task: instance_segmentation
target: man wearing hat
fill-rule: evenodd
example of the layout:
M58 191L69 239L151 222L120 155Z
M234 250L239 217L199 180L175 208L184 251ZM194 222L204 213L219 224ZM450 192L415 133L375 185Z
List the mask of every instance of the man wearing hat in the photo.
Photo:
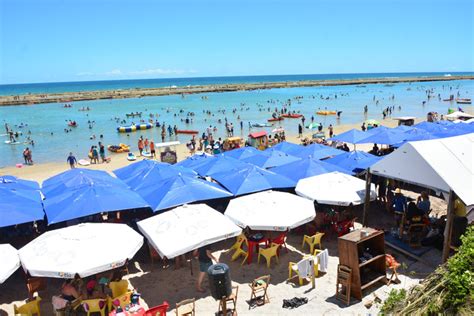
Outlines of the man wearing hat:
M402 193L400 188L396 188L395 193L395 195L393 199L392 206L394 210L396 215L397 225L398 226L402 217L406 210L407 206L407 200L405 196Z

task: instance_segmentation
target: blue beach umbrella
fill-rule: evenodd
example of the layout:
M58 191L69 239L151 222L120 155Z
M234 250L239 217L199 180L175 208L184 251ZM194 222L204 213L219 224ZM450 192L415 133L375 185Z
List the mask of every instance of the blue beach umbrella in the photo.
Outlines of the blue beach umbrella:
M413 125L413 127L425 130L428 132L432 133L441 132L445 131L446 129L444 126L430 122L425 121L417 124Z
M405 125L400 125L396 127L395 126L394 130L397 130L405 132L409 131L413 129L414 129L414 127Z
M21 190L39 190L40 188L38 182L27 180L20 179L14 176L6 175L2 176L0 176L0 189Z
M205 163L209 159L214 159L215 157L211 155L205 154L196 154L183 160L175 164L175 166L178 166L185 167L193 169Z
M128 185L132 187L137 185L141 182L146 178L151 178L156 181L160 181L169 177L174 176L180 173L185 174L191 176L197 176L197 173L192 169L180 166L173 165L166 163L159 162L152 160L143 160L114 171L114 174Z
M148 179L132 189L147 201L154 211L161 210L189 203L208 200L229 197L233 195L219 185L208 181L185 175L179 174L160 181L153 181L153 179Z
M211 176L215 173L217 173L228 170L233 170L244 167L248 164L237 159L220 154L213 159L206 159L206 162L193 169L200 175L204 177L205 176Z
M370 136L369 136L357 142L358 144L363 143L373 143L389 145L395 144L401 142L405 140L405 133L401 131L395 131L391 129L386 129L375 132Z
M368 168L381 159L382 158L362 151L354 151L350 152L346 152L324 161L338 166L344 169L355 172L359 172Z
M44 219L44 214L41 196L39 190L32 190L0 189L0 227L4 227L31 222Z
M356 144L360 141L371 135L369 135L365 132L359 131L361 130L352 129L350 130L345 132L338 135L334 136L328 140L335 141L345 142L347 143Z
M293 154L297 153L303 149L305 147L300 145L288 142L284 141L286 142L281 142L271 148L278 150L290 155L295 155Z
M280 166L292 162L299 160L300 158L287 154L281 151L272 149L273 150L267 150L262 153L242 160L243 161L247 162L262 168L270 168Z
M259 154L263 152L251 146L245 146L247 147L243 147L224 152L223 155L229 157L230 157L241 160L242 159L248 158Z
M272 168L271 171L291 179L297 182L301 179L322 174L331 172L336 171L347 174L351 174L353 173L334 164L327 163L316 158L310 157L306 157L301 160L290 163L283 166Z
M346 152L332 147L320 144L313 144L306 146L301 146L303 147L299 152L295 153L292 154L295 156L301 158L306 158L311 156L312 158L317 159L322 159L338 155L343 153Z
M222 172L214 174L212 177L236 196L270 189L287 188L296 187L296 182L283 176L250 164L247 167L236 170Z

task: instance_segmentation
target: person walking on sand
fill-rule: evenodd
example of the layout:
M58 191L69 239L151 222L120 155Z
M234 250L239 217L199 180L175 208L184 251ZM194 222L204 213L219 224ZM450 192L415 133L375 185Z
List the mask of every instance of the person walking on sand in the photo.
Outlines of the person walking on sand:
M144 141L144 147L145 151L148 151L149 147L149 142L147 137Z
M77 163L77 161L75 157L72 152L70 152L68 158L67 156L67 161L71 169L74 169Z
M205 292L205 289L202 288L202 283L207 272L209 268L213 263L213 261L217 263L218 262L217 258L214 257L211 250L211 246L207 245L195 250L194 250L193 254L198 257L199 265L199 270L200 270L198 278L196 287L198 292Z
M143 140L140 138L139 137L138 144L138 148L140 156L142 156L142 154L144 147Z
M298 138L299 138L303 137L303 129L302 124L299 124L298 127Z
M99 143L99 153L102 163L105 163L106 162L105 151L105 147L100 141Z
M151 140L150 143L150 149L151 157L156 159L155 145L153 140Z
M333 134L334 136L333 127L331 123L328 128L329 132L329 137L332 138Z

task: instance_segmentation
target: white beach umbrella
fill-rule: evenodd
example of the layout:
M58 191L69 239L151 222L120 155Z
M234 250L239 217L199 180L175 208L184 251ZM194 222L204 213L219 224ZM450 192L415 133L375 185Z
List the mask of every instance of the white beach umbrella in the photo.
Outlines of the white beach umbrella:
M77 272L82 278L95 274L113 269L124 265L127 259L131 259L143 244L143 237L125 224L101 223L86 223L50 231L43 234L19 250L19 254L22 266L33 276L42 277L65 278L72 278Z
M13 247L9 244L0 244L0 284L2 283L18 269L20 265L20 261L18 255L18 251Z
M162 257L171 258L184 254L197 248L239 235L241 233L241 229L219 212L204 204L195 204L191 205L184 205L163 213L138 222L138 228Z
M338 205L345 206L363 204L365 197L365 181L349 175L337 172L332 172L299 180L295 190L298 195L314 200L321 204ZM375 185L371 183L370 198L373 201L376 197Z
M224 214L242 228L248 227L254 230L279 231L283 231L297 227L313 220L316 215L313 202L309 200L290 193L274 191L265 191L239 197L231 200Z

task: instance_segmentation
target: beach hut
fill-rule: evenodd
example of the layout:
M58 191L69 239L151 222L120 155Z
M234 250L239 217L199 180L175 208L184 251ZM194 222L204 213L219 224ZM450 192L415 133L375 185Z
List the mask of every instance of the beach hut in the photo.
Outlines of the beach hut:
M129 260L133 258L136 253L143 245L143 237L127 225L123 224L101 223L86 223L49 231L38 237L19 250L19 257L24 270L32 276L39 277L64 278L73 278L76 273L82 278L123 266Z
M8 277L12 275L20 266L20 262L17 249L16 249L9 244L0 244L0 284L4 283Z
M260 131L258 132L250 133L248 136L248 141L249 145L258 149L263 150L267 148L268 146L268 137L266 132L264 131Z
M316 214L312 201L286 192L269 191L265 191L236 198L231 200L225 212L226 216L239 226L243 228L249 228L253 230L276 231L286 231L300 226L313 220Z
M366 191L365 186L365 181L359 179L349 175L338 172L332 172L299 180L295 190L298 195L316 201L320 204L338 205L340 206L359 205L364 203ZM375 189L375 185L372 185L370 191L370 200L375 200L377 196Z
M196 204L192 205L184 205L141 221L137 223L139 229L162 258L166 258L170 259L207 245L239 235L242 230L230 220L219 212L204 204Z

